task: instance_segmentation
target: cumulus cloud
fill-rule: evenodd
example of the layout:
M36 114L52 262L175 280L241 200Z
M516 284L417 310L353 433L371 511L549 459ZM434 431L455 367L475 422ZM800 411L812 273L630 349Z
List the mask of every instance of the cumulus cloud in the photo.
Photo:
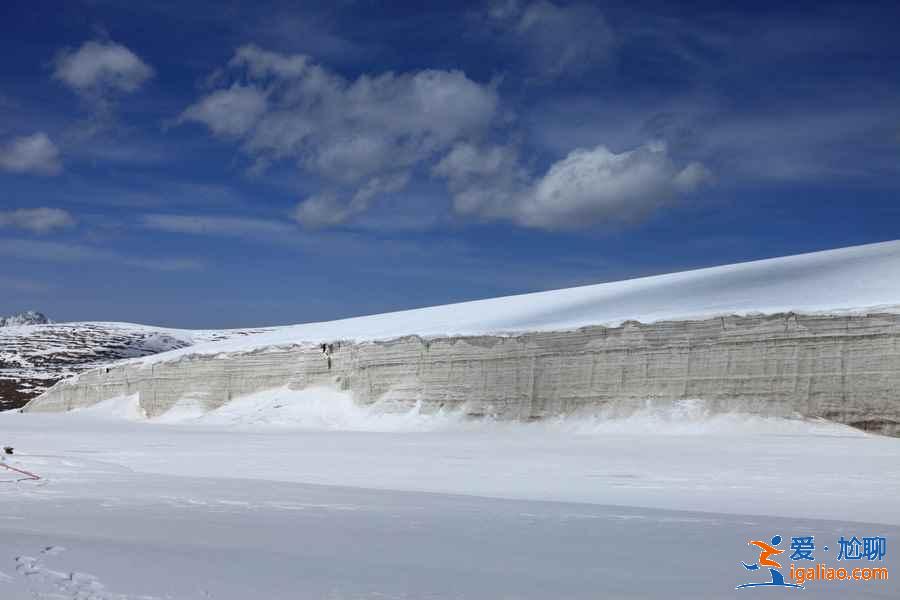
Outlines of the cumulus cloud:
M30 173L42 175L57 175L62 169L59 158L59 149L45 133L38 132L28 136L16 137L4 144L0 144L0 169L16 173Z
M456 214L475 218L508 220L523 226L550 229L574 228L599 223L637 221L679 196L708 183L712 175L702 164L677 165L663 144L650 144L617 154L604 146L576 149L541 174L528 169L516 146L487 143L498 115L499 98L493 86L476 83L458 71L428 70L406 73L363 74L351 81L302 55L286 55L244 45L214 79L218 86L185 110L179 119L203 124L215 135L235 140L258 166L285 159L320 178L321 190L303 199L292 213L295 220L305 228L329 227L352 221L371 208L378 198L405 189L413 172L424 168L448 183ZM603 18L580 6L561 8L543 1L528 4L510 3L498 7L494 19L516 20L516 31L535 37L545 24L559 34L577 19ZM554 47L553 68L562 68L586 57L581 39L569 37L566 45Z
M690 193L713 178L706 166L694 162L679 168L672 159L663 144L651 143L626 152L616 153L603 146L587 149L578 149L554 164L541 177L529 177L518 163L512 150L503 147L481 148L459 145L435 167L434 174L447 178L454 195L454 208L461 214L507 219L524 226L548 229L572 229L602 223L638 222L682 193Z
M544 76L555 77L568 72L579 72L598 62L606 60L614 45L614 35L602 13L595 6L588 4L576 4L560 6L545 0L526 2L518 0L496 0L489 4L487 13L490 22L499 28L503 35L525 46L535 67Z
M364 210L375 195L399 190L408 181L408 171L449 149L454 143L482 135L496 115L498 98L494 87L474 82L459 70L425 70L407 73L364 74L351 81L301 55L285 55L250 46L239 48L223 74L216 78L223 85L183 111L180 120L200 122L215 134L235 138L259 166L275 160L294 160L302 169L322 177L328 184L324 193L310 198L298 207L297 218L305 224L340 222Z
M638 220L653 212L681 191L690 191L700 183L705 170L701 165L693 164L681 169L677 168L661 144L649 144L636 149L616 154L602 145L590 150L578 149L553 165L535 185L531 193L518 207L515 217L525 225L541 227L575 227L585 223L593 223L611 220L626 221Z
M153 69L125 46L111 42L104 43L89 41L76 50L66 49L58 54L54 63L54 77L61 81L78 93L90 95L103 95L110 92L130 93L140 88L154 73Z
M73 226L76 222L73 216L66 210L57 208L40 207L31 209L20 209L8 211L0 211L0 227L13 227L41 234L48 233L55 229L60 229Z

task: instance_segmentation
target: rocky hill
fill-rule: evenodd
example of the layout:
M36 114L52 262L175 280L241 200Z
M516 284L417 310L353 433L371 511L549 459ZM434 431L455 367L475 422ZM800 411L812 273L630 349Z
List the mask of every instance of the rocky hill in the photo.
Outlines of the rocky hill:
M6 327L27 325L49 324L52 322L45 314L36 311L31 310L6 317L0 317L0 327Z
M53 324L42 314L30 311L0 320L3 325L0 329L0 411L20 407L63 378L122 359L140 357L189 346L196 343L223 340L252 333L260 333L266 329L246 330L199 331L158 328L124 323L69 323Z

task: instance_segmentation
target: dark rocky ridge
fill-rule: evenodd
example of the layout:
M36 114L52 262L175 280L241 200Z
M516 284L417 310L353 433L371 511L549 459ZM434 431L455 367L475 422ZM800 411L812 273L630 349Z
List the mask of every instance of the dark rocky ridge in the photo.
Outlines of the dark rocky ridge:
M29 310L24 312L6 317L0 317L0 327L7 327L29 325L49 324L53 322L44 314L33 310Z
M145 326L114 323L67 323L63 324L17 325L0 328L0 410L20 408L62 379L123 359L141 357L187 346L204 341L211 341L263 330L193 331L161 329Z

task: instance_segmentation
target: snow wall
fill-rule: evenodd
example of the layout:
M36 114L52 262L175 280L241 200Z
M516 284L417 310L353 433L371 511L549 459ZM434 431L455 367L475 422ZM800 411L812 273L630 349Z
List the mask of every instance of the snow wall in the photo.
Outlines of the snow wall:
M330 369L318 343L274 346L248 352L182 356L171 361L129 362L90 371L60 383L29 403L24 411L67 411L123 395L139 394L140 406L152 418L174 408L214 409L239 396L285 385L294 389L326 385L350 391L358 404L378 402L404 410L419 401L425 410L462 407L468 415L525 420L596 410L624 415L649 404L700 399L714 412L743 412L765 415L822 418L889 435L900 435L900 315L818 316L791 314L740 316L646 324L629 321L618 327L588 327L573 331L527 333L515 336L466 336L423 339L415 335L387 341L354 343L320 339L334 345Z

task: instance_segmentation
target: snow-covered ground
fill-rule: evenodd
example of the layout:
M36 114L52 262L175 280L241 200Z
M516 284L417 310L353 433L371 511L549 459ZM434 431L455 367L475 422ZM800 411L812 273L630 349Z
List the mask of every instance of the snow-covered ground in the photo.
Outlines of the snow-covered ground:
M144 420L132 398L121 398L85 410L59 415L0 413L0 441L18 447L9 464L42 475L43 480L12 482L14 472L0 475L0 599L45 598L300 599L311 598L722 598L787 591L734 591L735 586L753 579L739 562L755 559L747 540L809 535L836 550L839 536L882 536L889 540L884 564L896 578L885 582L812 582L803 593L810 597L898 597L896 540L900 539L900 441L825 423L768 419L737 414L710 416L699 403L683 403L665 411L649 408L626 419L576 418L532 424L468 421L456 414L389 413L378 407L358 407L337 391L316 389L299 392L276 390L240 399L212 413L169 413L162 422ZM835 553L821 550L823 563L835 564Z
M862 314L875 311L896 312L900 307L900 241L894 241L608 283L315 323L278 327L260 334L197 345L140 359L146 363L176 359L187 354L214 354L305 342L382 340L413 334L423 336L498 334L571 329L593 325L616 326L629 319L647 323L665 320L704 318L719 315L786 312L844 314Z

